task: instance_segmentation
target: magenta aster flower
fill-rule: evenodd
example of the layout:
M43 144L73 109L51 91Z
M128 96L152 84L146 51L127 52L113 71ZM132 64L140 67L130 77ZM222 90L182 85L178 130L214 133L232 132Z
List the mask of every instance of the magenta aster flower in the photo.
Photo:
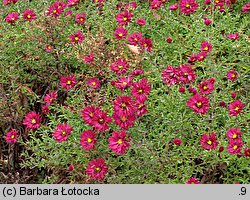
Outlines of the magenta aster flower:
M99 109L98 110L97 109L93 118L93 126L97 129L95 130L101 131L105 131L109 128L107 124L108 124L112 122L112 118L106 114L108 113L103 111Z
M134 102L131 98L130 96L118 96L113 103L114 110L117 115L130 115L134 114L135 110L134 109Z
M86 19L86 13L79 13L78 15L77 13L75 19L77 23L83 25L85 23Z
M231 70L227 73L227 79L233 82L238 78L238 76L237 72L233 69Z
M169 65L169 66L166 67L166 69L162 70L162 79L164 83L170 86L175 84L179 82L179 71L174 67Z
M31 21L36 19L36 15L33 10L29 9L28 10L24 10L23 13L23 18L28 21Z
M125 154L130 147L130 139L124 130L119 132L113 132L112 136L110 136L108 140L109 142L109 148L114 152L119 155Z
M228 131L226 135L228 138L228 139L233 140L241 138L241 136L244 134L240 131L239 127L235 127L237 128L230 128Z
M62 76L60 80L60 85L64 88L68 90L74 87L77 82L73 73L72 75L70 75L66 77Z
M129 66L129 63L124 59L119 58L115 61L117 62L112 63L110 67L110 69L119 75L123 74L124 73L128 70Z
M42 113L44 114L48 114L50 111L49 107L47 105L43 105L42 108Z
M188 184L199 184L201 182L197 181L199 180L193 177L192 177L185 183Z
M15 3L19 0L3 0L3 4L6 5L13 3Z
M134 126L134 121L135 123L136 118L134 114L129 115L123 114L119 114L119 115L116 113L114 113L113 116L114 119L116 124L123 129L126 130L129 128Z
M131 74L132 77L137 76L144 74L144 70L142 69L136 69L132 71Z
M96 180L103 181L103 180L105 177L105 175L108 171L108 167L105 163L105 160L101 158L96 158L98 159L94 159L89 162L86 170L86 173L91 179Z
M210 133L212 134L203 134L200 140L200 144L202 148L207 150L216 149L216 148L218 145L218 143L217 138L215 133Z
M143 104L145 103L137 100L135 103L134 107L135 109L135 113L136 111L137 116L141 117L148 112L145 104Z
M245 13L249 12L250 10L250 3L246 3L242 8L242 12Z
M13 129L8 132L7 133L5 139L6 142L10 144L16 143L17 141L18 135L18 131L14 129Z
M120 12L120 13L116 15L116 19L119 25L121 26L126 25L124 26L128 25L128 24L131 20L131 19L133 16L132 12L124 11L125 12Z
M122 76L124 77L120 77L117 81L114 82L114 86L118 89L120 89L122 91L126 90L125 89L130 87L133 81L133 78L130 76L126 77Z
M184 84L188 84L195 81L196 79L196 75L190 64L183 64L179 66L177 70L178 70L179 80L180 82Z
M77 31L77 32L72 34L72 35L69 36L69 38L71 41L72 42L76 44L81 43L82 43L83 39L84 41L84 35L80 32L82 31Z
M72 131L73 130L73 126L72 128L69 124L65 123L66 124L58 124L52 134L53 134L55 141L56 141L60 143L63 141L67 141L68 137Z
M201 53L200 51L197 55L196 53L196 57L197 61L201 61L200 62L204 60L207 56L207 52L203 51Z
M205 17L204 18L204 24L207 26L211 24L212 22L212 20Z
M188 91L194 95L198 93L196 88L191 86L189 86L188 90L190 90Z
M57 93L54 91L50 91L49 93L45 95L44 100L45 104L49 106L50 105L56 101L57 99Z
M72 7L77 5L80 1L81 0L68 0L67 5L68 7Z
M199 89L201 94L205 94L206 95L211 94L214 89L215 89L214 87L215 79L213 78L209 78L211 79L206 80L208 79L204 79L203 82L202 81L199 85L198 83Z
M250 157L250 148L245 148L244 150L244 154L246 157Z
M153 10L157 10L161 7L162 3L160 0L152 0L150 5L150 9Z
M144 49L149 52L151 52L152 46L153 46L152 41L152 39L148 38L142 38L140 41L140 45L142 49Z
M173 143L178 146L180 146L182 144L182 140L177 138L175 138L174 140L173 138Z
M146 24L146 20L143 18L138 18L136 22L138 25L143 26Z
M94 131L88 130L87 131L83 131L81 135L81 138L80 143L83 149L87 151L91 150L89 149L94 149L94 146L97 141L96 139L96 135Z
M130 45L135 45L135 46L141 43L140 42L140 41L142 37L142 33L133 33L128 36L128 41Z
M239 39L239 35L236 31L236 33L230 34L229 33L226 37L229 39L230 39L234 41L238 39Z
M191 57L188 58L188 62L191 62L192 63L198 60L197 57L198 59L197 54L192 54Z
M178 9L179 6L178 3L174 3L176 4L173 4L169 6L169 10L173 11Z
M237 95L236 92L232 92L231 95L232 98L236 98Z
M229 142L227 147L227 151L228 149L229 154L233 155L236 154L240 154L241 150L241 148L242 148L244 144L241 138L237 138L239 139L229 140Z
M168 43L172 43L172 39L173 38L169 37L167 38L166 39L167 44Z
M201 43L200 50L206 52L207 53L212 51L212 44L207 41L205 41Z
M244 109L245 105L239 100L236 100L234 101L228 105L228 109L230 117L231 116L236 116Z
M48 45L45 46L45 51L49 53L52 52L53 48L52 46L48 44Z
M88 64L90 64L94 61L95 57L93 52L90 52L89 55L84 56L84 62Z
M63 13L64 10L66 6L67 5L63 2L58 2L60 1L56 2L49 7L47 13L47 15L57 18L58 17L62 14L60 13Z
M94 89L96 89L100 88L100 82L98 78L94 77L93 78L89 78L88 81L88 85Z
M132 96L136 98L138 100L142 102L145 102L143 101L147 100L147 94L148 96L151 90L151 87L149 81L148 83L147 79L144 78L142 79L138 82L134 83L132 88L131 89Z
M134 10L138 7L137 6L136 2L130 2L128 3L124 6L124 8L125 10L130 11Z
M115 31L114 33L114 37L119 40L124 39L122 38L126 38L127 34L128 31L122 27L118 27Z
M209 108L209 99L207 97L201 96L197 93L198 94L196 94L187 101L187 106L193 110L193 111L197 113L204 114L208 112Z
M180 12L186 15L188 15L194 12L198 9L199 5L198 4L195 0L180 0Z
M84 108L81 112L81 115L85 122L86 123L90 125L93 125L93 119L95 115L95 114L100 112L100 108L96 108L96 107L92 105L93 106L88 106Z
M28 129L32 129L33 130L38 128L42 125L40 123L42 119L41 118L40 114L36 113L35 111L32 111L28 113L25 117L23 121L23 125L25 125Z
M19 18L19 14L16 12L12 12L8 14L5 19L7 23L11 24L12 26Z

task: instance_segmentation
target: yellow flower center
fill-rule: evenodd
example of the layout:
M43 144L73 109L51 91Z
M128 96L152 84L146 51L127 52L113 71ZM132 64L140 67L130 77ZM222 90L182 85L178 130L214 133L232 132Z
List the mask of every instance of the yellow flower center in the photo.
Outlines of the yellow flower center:
M232 74L231 77L234 78L235 78L235 74Z
M15 137L15 135L11 135L11 138L14 139Z
M95 169L96 171L100 171L102 169L100 167L96 167Z
M124 104L123 102L121 105L122 108L125 108L126 106L125 102Z
M121 119L122 122L125 122L127 119L126 115L125 117L124 115Z
M127 82L124 82L121 84L126 85L127 85Z
M93 113L89 113L89 116L92 117L95 115Z
M221 1L219 0L215 0L215 3L219 3Z
M57 13L57 10L53 10L53 13Z
M139 88L138 93L142 93L143 91L144 90L140 89Z
M202 102L197 102L196 104L199 109L202 105Z
M61 134L64 135L67 133L64 131L63 130Z
M147 45L147 43L144 43L145 48Z
M190 4L186 4L185 6L186 8L190 8L191 7Z
M50 50L52 47L51 46L47 46L48 49Z
M205 56L200 56L200 59L203 59L204 57Z
M238 111L239 109L238 105L235 109L235 111Z
M104 121L105 120L101 118L97 121L99 121L99 123L103 123Z
M80 39L77 37L73 38L77 41Z
M212 145L212 141L210 140L208 140L207 143L208 145Z
M71 80L67 80L66 84L69 85L71 84Z
M83 21L85 19L81 18L80 17L80 21Z
M239 147L236 145L232 147L234 148L233 149L235 150Z
M122 140L120 139L118 139L117 144L121 145L122 144Z
M96 82L92 82L92 85L95 86L96 84Z
M124 35L121 33L119 33L118 36L121 37Z
M11 18L13 22L15 19L14 17Z
M126 21L127 21L127 17L124 17L123 20Z
M124 67L121 65L119 65L118 68L121 69Z
M87 140L88 143L91 143L92 141L91 137L90 139L89 137Z
M29 19L32 17L28 14L27 17Z
M206 52L208 49L207 45L204 49Z
M140 104L138 106L139 109L143 107L142 106L144 105Z
M32 124L35 124L36 122L37 121L33 118L31 121Z
M206 86L204 86L203 89L206 90L209 88Z
M233 137L233 139L236 139L237 138L237 134L234 134Z

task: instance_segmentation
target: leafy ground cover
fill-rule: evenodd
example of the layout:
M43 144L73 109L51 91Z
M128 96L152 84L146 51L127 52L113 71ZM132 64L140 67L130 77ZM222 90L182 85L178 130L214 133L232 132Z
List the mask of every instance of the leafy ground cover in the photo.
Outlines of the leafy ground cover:
M250 79L249 54L250 29L249 17L250 3L243 0L168 0L135 1L97 0L90 1L78 0L59 1L35 0L3 0L0 11L1 15L0 44L1 49L0 98L0 177L1 183L173 183L250 183L250 134L249 127L250 118L249 105Z

